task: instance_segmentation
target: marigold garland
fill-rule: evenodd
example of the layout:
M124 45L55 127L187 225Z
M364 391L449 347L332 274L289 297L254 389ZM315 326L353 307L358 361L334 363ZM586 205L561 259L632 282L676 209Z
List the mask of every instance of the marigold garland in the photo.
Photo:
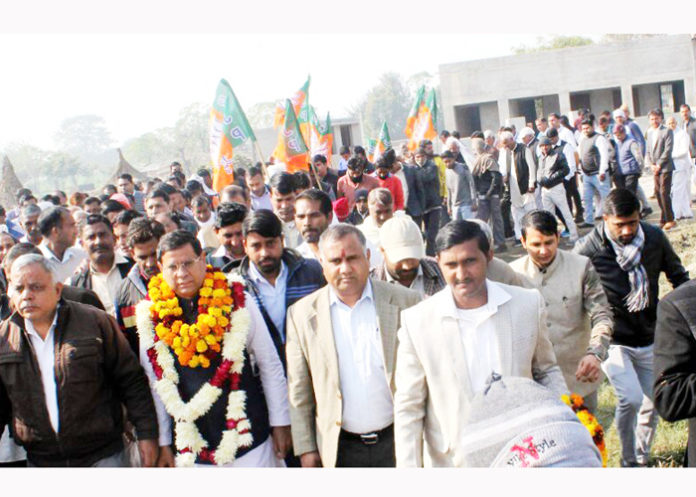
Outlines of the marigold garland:
M136 307L136 318L141 347L144 347L156 378L153 386L168 413L174 418L175 424L177 456L176 466L193 466L197 458L218 465L226 465L234 462L239 448L252 446L253 440L250 423L245 412L246 394L240 387L241 374L244 366L244 356L251 315L245 307L244 282L239 276L212 272L209 265L205 283L199 294L199 312L205 311L205 306L220 307L231 316L223 329L223 335L220 341L222 361L215 371L210 381L202 386L186 404L178 393L179 376L175 368L174 349L155 331L155 323L165 324L169 330L179 315L178 301L172 303L171 289L163 284L161 274L150 289L160 304L167 302L155 310L155 304L149 299L141 301ZM220 444L212 450L195 425L195 421L206 414L222 393L225 384L229 385L229 391L225 423ZM209 348L205 353L207 358L220 353ZM229 311L225 311L225 296L232 300ZM222 326L220 321L221 316L211 315L216 321L215 326ZM165 337L173 333L167 330ZM225 290L224 294L215 290ZM170 337L172 342L178 337Z
M563 402L571 408L581 422L589 431L595 444L600 452L602 459L603 467L607 466L607 451L604 438L604 430L596 418L585 405L583 397L574 393L570 395L562 395Z
M153 277L148 284L148 295L152 303L150 310L157 337L174 351L180 365L192 368L201 367L206 368L210 367L210 360L221 352L221 343L224 333L230 322L229 318L234 302L232 291L227 284L225 273L214 271L208 266L202 288L200 289L198 303L198 314L196 323L189 325L180 318L183 312L176 295L161 275Z

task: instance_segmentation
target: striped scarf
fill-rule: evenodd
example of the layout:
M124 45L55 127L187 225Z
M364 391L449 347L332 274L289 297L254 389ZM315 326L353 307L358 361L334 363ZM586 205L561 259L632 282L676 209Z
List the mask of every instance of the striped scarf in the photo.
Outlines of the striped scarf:
M631 290L629 294L623 299L629 312L637 312L646 308L649 303L649 286L647 274L645 269L641 262L642 250L645 242L644 233L640 225L636 235L630 243L625 245L615 241L611 238L605 223L605 236L609 239L616 254L616 260L623 271L628 273Z

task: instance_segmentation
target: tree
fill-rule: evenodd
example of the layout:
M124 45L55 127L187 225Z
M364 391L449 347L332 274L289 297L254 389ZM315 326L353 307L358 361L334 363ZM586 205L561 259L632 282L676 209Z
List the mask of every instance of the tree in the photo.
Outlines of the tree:
M392 140L405 138L404 129L413 98L399 74L391 72L383 74L380 78L379 83L369 90L366 94L353 109L353 114L362 116L363 133L368 137L376 137L383 121L388 123Z
M177 121L174 126L172 137L174 149L177 157L170 160L179 160L184 168L189 174L210 163L208 126L210 117L210 104L194 103L181 110Z
M113 142L105 121L101 116L88 114L90 115L79 115L66 119L61 123L60 127L55 136L59 149L90 161L110 147Z
M541 37L537 37L537 42L536 46L521 45L511 49L516 54L528 53L572 47L582 46L592 44L594 43L593 39L580 36L571 36L557 35L550 38Z
M606 34L602 36L600 43L622 42L636 40L644 39L662 36L666 36L663 34Z
M272 127L275 113L276 103L274 102L260 102L251 106L246 113L250 125L255 129Z

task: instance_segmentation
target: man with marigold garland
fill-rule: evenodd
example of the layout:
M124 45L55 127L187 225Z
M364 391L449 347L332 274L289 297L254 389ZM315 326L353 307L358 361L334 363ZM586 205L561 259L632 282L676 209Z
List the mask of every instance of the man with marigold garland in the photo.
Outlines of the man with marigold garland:
M136 316L140 345L140 359L149 377L159 421L161 450L157 466L178 466L211 465L241 467L267 467L280 466L291 445L287 392L283 368L257 306L246 292L240 278L226 275L207 266L200 243L192 233L178 229L160 239L157 256L161 274L152 278L148 285L148 298L137 305ZM170 449L172 420L177 457Z

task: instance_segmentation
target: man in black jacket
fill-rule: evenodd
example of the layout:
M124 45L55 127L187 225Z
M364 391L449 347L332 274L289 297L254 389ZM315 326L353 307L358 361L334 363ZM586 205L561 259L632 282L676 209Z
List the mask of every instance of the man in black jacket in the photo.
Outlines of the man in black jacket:
M602 367L613 386L618 400L615 419L622 446L621 465L626 466L646 465L649 459L650 447L657 422L653 406L653 347L659 288L658 283L660 273L664 272L674 288L688 281L688 274L663 232L656 227L640 221L640 203L632 193L624 189L615 189L605 199L603 221L577 243L575 252L589 257L600 277L614 316L614 333L607 358Z
M654 348L655 366L654 402L658 412L666 421L675 421L689 418L689 436L684 466L696 467L696 281L692 280L672 292L659 302L657 310L657 319Z
M571 243L577 242L578 238L577 228L570 211L563 181L568 174L570 170L566 160L563 154L554 149L550 139L544 136L539 139L539 147L541 151L537 173L537 183L542 189L541 197L544 209L554 213L556 208L559 210L563 218L564 223L568 228Z

